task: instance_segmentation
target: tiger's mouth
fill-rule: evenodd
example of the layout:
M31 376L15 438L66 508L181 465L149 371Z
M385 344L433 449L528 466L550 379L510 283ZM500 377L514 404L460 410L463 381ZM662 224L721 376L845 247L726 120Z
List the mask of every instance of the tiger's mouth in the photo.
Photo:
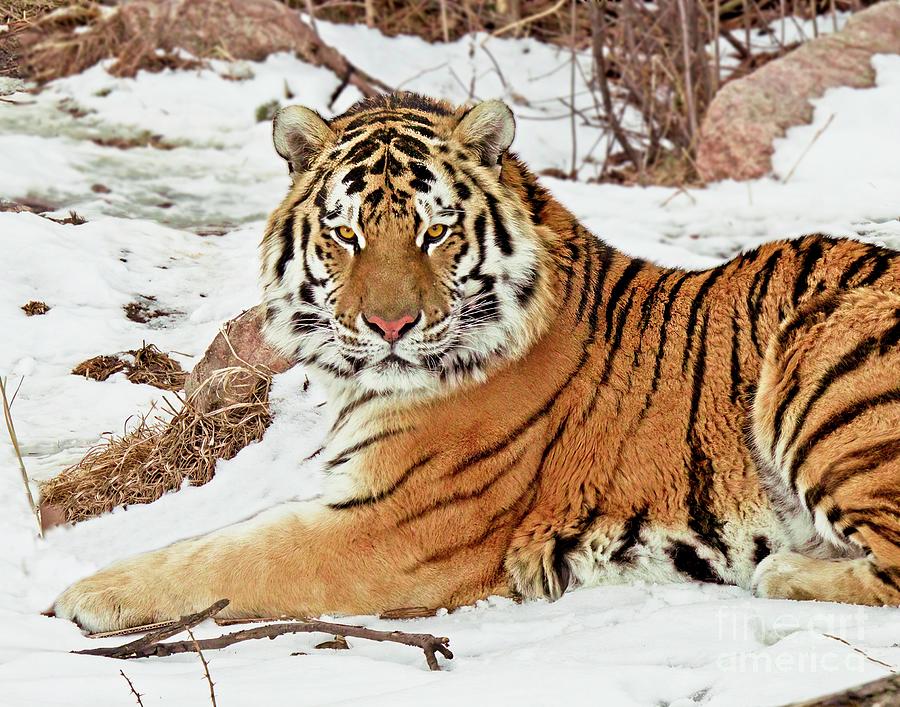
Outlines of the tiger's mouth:
M403 357L392 351L376 363L376 366L384 370L396 370L419 369L419 365Z

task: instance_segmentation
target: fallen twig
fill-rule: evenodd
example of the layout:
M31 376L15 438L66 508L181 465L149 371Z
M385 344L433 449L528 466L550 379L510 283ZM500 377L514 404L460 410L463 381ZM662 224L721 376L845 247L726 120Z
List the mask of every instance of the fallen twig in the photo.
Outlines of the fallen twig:
M454 657L449 648L449 639L428 634L407 633L398 631L381 631L359 626L341 624L311 619L298 622L279 623L243 630L209 639L180 641L161 643L166 638L192 627L222 610L227 604L228 600L221 600L204 611L183 618L171 626L151 633L143 638L118 647L106 647L74 651L78 654L92 655L124 659L156 656L163 657L180 653L221 649L243 641L265 638L273 639L281 635L292 633L323 633L383 642L390 642L420 648L424 652L429 669L436 671L441 670L435 653L439 653L449 660Z
M171 624L150 632L141 638L117 647L107 647L78 651L74 653L89 655L99 655L107 657L122 658L139 657L145 650L174 635L195 626L218 613L228 605L228 599L222 599L205 609L197 613L185 616Z

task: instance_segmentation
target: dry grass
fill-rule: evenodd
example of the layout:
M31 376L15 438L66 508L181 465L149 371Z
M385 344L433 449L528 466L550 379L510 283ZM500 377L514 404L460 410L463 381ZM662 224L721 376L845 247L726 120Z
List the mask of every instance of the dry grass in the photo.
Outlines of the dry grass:
M166 354L160 351L152 344L145 344L139 349L128 352L134 358L128 365L127 377L132 383L141 384L148 384L161 389L172 391L182 390L187 376L186 372L182 369L179 363Z
M140 349L127 351L122 354L96 356L80 363L72 369L72 373L97 381L105 381L112 375L124 370L129 381L136 384L147 384L168 391L178 391L183 389L187 374L181 367L179 363L153 345L145 343Z
M98 355L82 362L76 365L72 370L72 374L82 376L89 379L97 381L104 381L114 374L126 369L126 363L116 355Z
M251 442L260 440L271 421L268 400L271 378L259 378L250 400L203 413L191 402L204 388L197 389L178 410L169 405L164 416L150 420L142 417L133 429L122 436L111 437L89 451L82 460L43 484L41 496L42 503L59 507L68 522L77 521L103 514L119 506L152 502L167 492L179 489L186 480L195 487L204 484L213 477L218 459L230 459ZM212 377L221 380L246 369L222 369Z
M25 304L21 308L28 317L37 316L46 314L51 308L43 301L32 300Z

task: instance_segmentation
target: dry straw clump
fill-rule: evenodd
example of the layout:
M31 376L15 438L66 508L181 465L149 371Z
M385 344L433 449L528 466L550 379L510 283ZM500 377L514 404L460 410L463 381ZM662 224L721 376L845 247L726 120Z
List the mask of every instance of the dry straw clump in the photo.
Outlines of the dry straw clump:
M187 375L179 363L153 345L145 343L141 348L114 355L99 355L80 363L72 369L72 373L97 381L104 381L112 375L124 370L129 381L136 384L147 384L167 391L178 391L183 389Z
M272 420L268 402L271 377L260 375L253 379L252 388L239 393L243 401L208 411L194 401L202 399L204 385L194 391L178 410L167 400L165 415L151 420L143 416L134 428L122 436L111 437L89 451L82 460L43 484L41 490L42 505L57 507L68 522L79 521L108 512L119 506L152 502L167 492L179 489L186 480L195 487L204 484L213 477L217 460L232 458L247 445L260 439ZM241 366L217 370L205 384L228 387L228 379L241 381L239 385L247 386L246 369Z
M20 307L28 317L43 315L50 311L51 308L44 301L33 300Z

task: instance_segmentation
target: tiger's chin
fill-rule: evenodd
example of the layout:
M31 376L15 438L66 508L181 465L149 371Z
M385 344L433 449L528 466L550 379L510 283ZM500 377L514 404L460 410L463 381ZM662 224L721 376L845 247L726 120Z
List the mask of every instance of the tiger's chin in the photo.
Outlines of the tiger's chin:
M447 386L441 379L440 371L427 368L397 356L391 355L374 364L364 367L355 374L354 383L361 389L382 394L425 396L439 392Z
M427 398L447 393L463 385L484 381L486 376L482 368L483 360L473 361L470 355L462 359L451 350L441 358L428 361L417 362L393 353L356 371L352 379L353 385L364 391L413 398L422 397Z

